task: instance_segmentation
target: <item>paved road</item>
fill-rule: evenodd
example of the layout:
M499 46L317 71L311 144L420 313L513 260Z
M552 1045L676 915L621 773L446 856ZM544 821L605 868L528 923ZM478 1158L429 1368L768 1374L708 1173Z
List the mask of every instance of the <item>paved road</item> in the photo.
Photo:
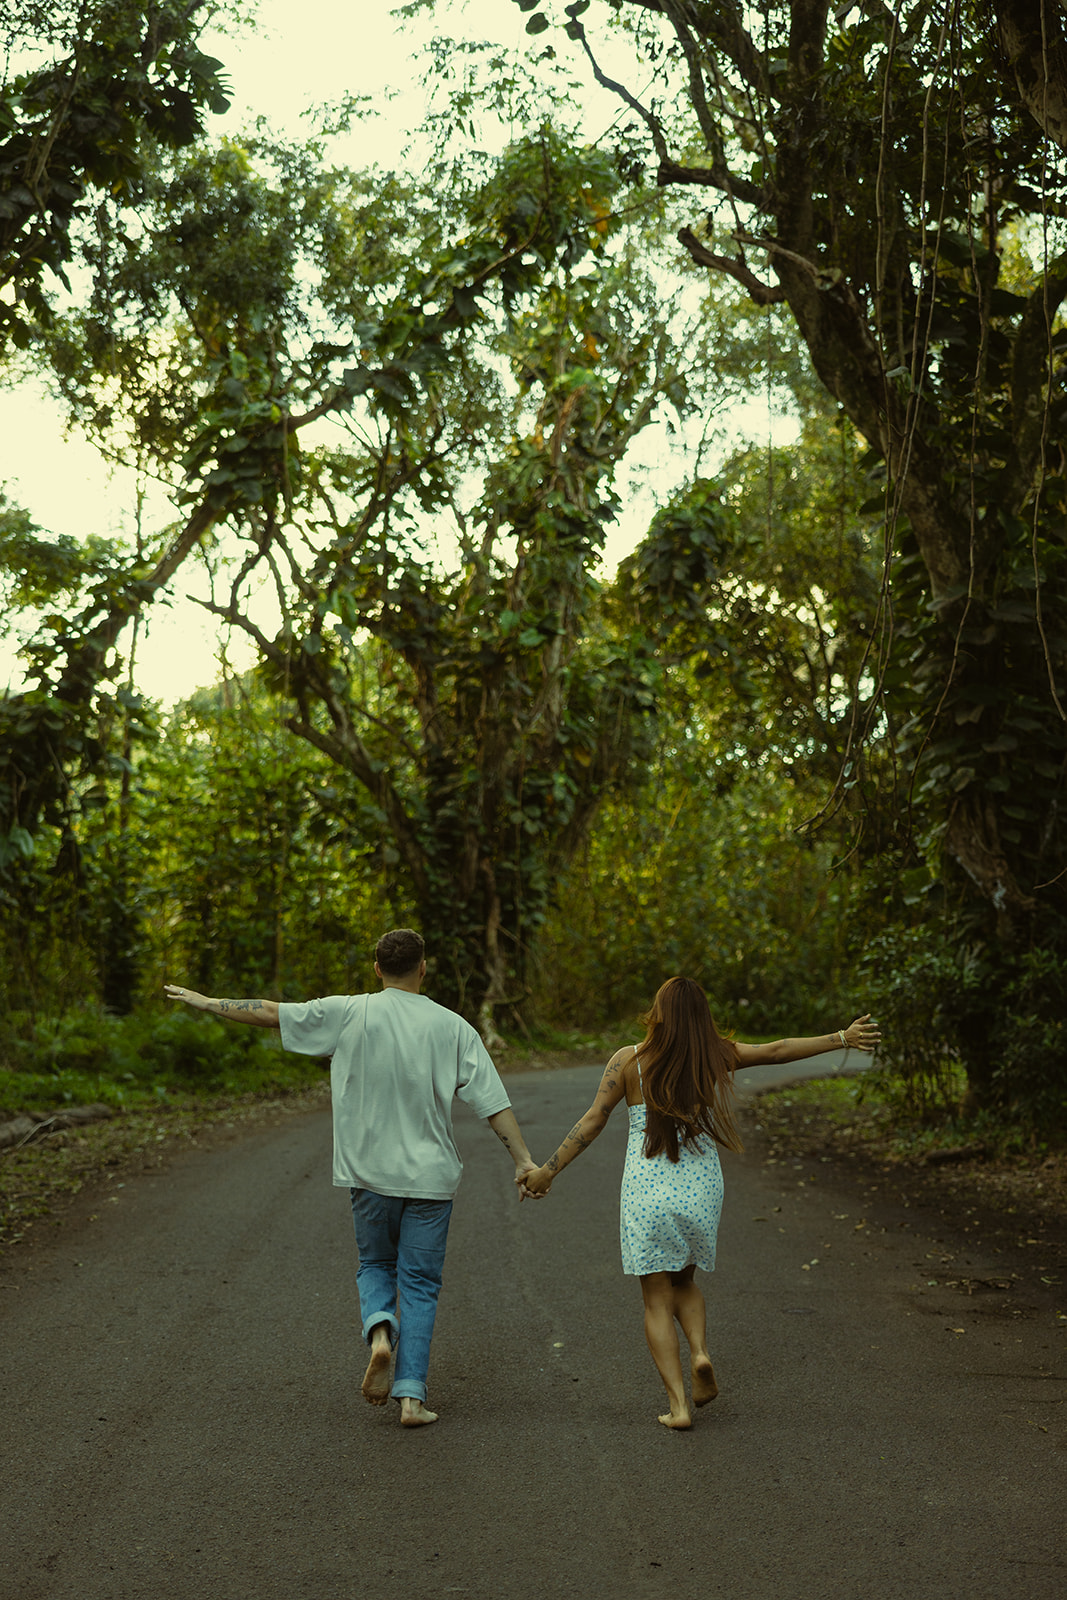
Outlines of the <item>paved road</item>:
M294 1118L225 1147L197 1150L99 1200L96 1222L64 1226L47 1245L14 1257L1 1276L3 1459L2 1600L478 1600L537 1595L653 1600L1062 1600L1067 1588L1062 1492L1067 1394L1062 1339L1051 1303L1019 1316L994 1296L968 1298L942 1285L946 1275L1006 1273L1005 1258L974 1249L947 1266L932 1223L824 1183L825 1170L729 1158L719 1271L708 1281L712 1348L722 1393L684 1436L656 1425L662 1395L642 1340L639 1286L619 1273L616 1208L625 1124L621 1115L542 1204L513 1204L508 1163L490 1133L469 1119L460 1128L467 1168L454 1219L430 1385L440 1425L405 1433L392 1406L374 1411L360 1400L352 1247L344 1195L329 1186L327 1117ZM515 1105L535 1151L547 1151L587 1105L600 1070L588 1069L510 1078Z

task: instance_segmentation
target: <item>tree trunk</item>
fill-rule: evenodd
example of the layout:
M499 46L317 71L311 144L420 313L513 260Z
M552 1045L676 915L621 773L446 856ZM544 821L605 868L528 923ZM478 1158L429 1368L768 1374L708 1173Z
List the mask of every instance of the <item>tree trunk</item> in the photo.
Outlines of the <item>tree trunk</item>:
M996 11L1001 44L1015 77L1022 102L1036 122L1062 149L1067 150L1067 52L1061 8L1044 0L998 0Z

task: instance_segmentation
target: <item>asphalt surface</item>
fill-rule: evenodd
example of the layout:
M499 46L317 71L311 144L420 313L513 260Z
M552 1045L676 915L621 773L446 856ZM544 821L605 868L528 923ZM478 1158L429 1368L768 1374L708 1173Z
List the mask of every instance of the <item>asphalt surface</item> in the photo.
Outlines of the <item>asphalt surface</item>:
M827 1182L825 1168L728 1157L718 1271L703 1278L720 1396L684 1435L657 1425L663 1394L642 1338L640 1286L618 1267L617 1198L626 1124L621 1108L597 1144L561 1176L548 1200L516 1204L509 1162L489 1130L463 1114L459 1120L466 1169L454 1216L429 1387L438 1425L401 1431L396 1407L364 1404L348 1196L330 1187L328 1117L308 1114L237 1140L178 1154L166 1169L100 1191L90 1212L9 1259L0 1276L2 1443L0 1597L15 1600L427 1600L535 1595L734 1600L1063 1600L1067 1587L1062 1488L1067 1440L1064 1328L1049 1297L1024 1305L947 1288L946 1276L1010 1277L1008 1258L973 1242L949 1264L937 1220ZM512 1100L535 1154L547 1154L590 1101L600 1068L510 1077Z

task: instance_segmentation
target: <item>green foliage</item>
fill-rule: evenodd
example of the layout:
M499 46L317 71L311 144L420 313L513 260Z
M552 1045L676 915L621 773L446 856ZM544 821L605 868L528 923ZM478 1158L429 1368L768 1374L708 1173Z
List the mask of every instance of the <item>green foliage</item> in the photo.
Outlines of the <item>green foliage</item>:
M130 555L118 541L96 537L48 539L23 511L0 494L0 592L5 608L0 630L15 643L29 687L0 695L0 905L47 908L54 895L46 874L59 862L76 885L80 871L80 827L106 797L108 779L130 769L124 750L132 737L150 737L151 713L130 682L115 683L125 673L122 658L90 660L79 652L80 642L109 610L127 614ZM34 861L42 845L46 864Z
M526 947L536 937L553 881L606 789L627 766L655 694L656 670L642 637L611 631L597 618L594 568L617 506L611 478L631 438L647 424L663 391L683 405L685 388L666 360L651 284L606 252L618 224L606 212L619 177L596 150L574 150L548 128L516 144L452 195L456 227L444 232L440 195L393 192L406 207L406 247L384 255L356 179L300 165L280 147L261 148L258 168L223 151L215 167L224 190L248 195L246 234L279 228L285 242L264 280L280 285L273 304L259 291L258 323L221 270L180 281L185 257L166 239L155 259L155 295L168 282L189 321L180 361L167 375L193 405L196 343L210 329L202 382L244 407L239 416L212 402L184 470L220 501L249 549L222 614L257 640L269 684L285 703L288 726L333 762L344 785L361 784L376 827L390 833L397 900L413 906L438 948L438 989L468 1010L521 998ZM268 437L247 410L254 369L264 375L256 406L349 413L349 438L331 447L286 454L284 485L272 480L250 440ZM159 307L127 276L131 363L161 393L159 374L146 357ZM271 568L285 626L270 637L250 615L248 594L262 566ZM196 162L160 198L172 215L191 216L205 176ZM322 293L292 305L299 256L315 239ZM445 562L425 531L428 518L449 516L458 550ZM327 317L352 321L350 342L326 341ZM262 494L235 498L246 467ZM377 279L352 270L373 250ZM94 373L71 364L75 384L95 385ZM574 272L588 258L604 258L598 272ZM143 446L168 449L165 429ZM284 169L284 187L263 176Z
M30 257L12 338L30 325L72 411L110 450L169 483L182 520L127 547L46 540L14 507L0 513L0 574L20 622L31 684L0 705L0 861L11 990L131 1007L179 960L203 988L302 993L369 981L352 927L418 919L436 949L435 991L483 1020L522 1002L539 940L553 969L537 982L579 1022L642 1007L670 968L696 971L742 1032L817 1027L848 998L840 929L863 862L882 1009L900 1040L900 1084L920 1111L948 1092L938 1075L959 1050L975 1093L1052 1115L1067 1076L1058 1018L1065 918L1062 872L1063 464L1051 446L1061 414L1063 263L1023 248L1058 210L1064 165L1023 109L989 33L961 14L948 29L917 5L890 19L855 11L826 22L784 3L764 13L757 50L741 13L635 3L526 6L554 118L537 113L534 74L477 46L436 40L433 154L419 175L336 170L322 140L188 144L218 88L218 65L197 57L190 17L161 13L158 39L122 1L88 19L25 90L27 118L0 153L10 164L55 153L49 245ZM597 570L627 448L660 408L712 430L719 406L754 383L796 402L806 422L795 448L745 449L666 496L646 539L605 594ZM259 677L181 709L147 755L151 726L115 645L192 556L208 563L215 614L256 642ZM655 76L654 101L593 145L572 135L556 44L591 51L602 19ZM45 102L74 61L113 137L62 191L77 154ZM735 280L731 296L667 293L659 264L695 194L701 220L677 235L695 262ZM92 289L56 316L40 285L76 259ZM473 147L479 116L528 129L495 157ZM98 96L135 44L139 53L107 111ZM819 811L826 829L816 842L794 834ZM640 171L654 150L658 188Z
M1027 951L1000 979L1007 978L1003 986L1003 1001L991 1019L994 1029L990 1051L995 1061L993 1103L1042 1131L1067 1128L1067 1019L1067 952L1062 945L1058 949L1038 948Z
M963 952L934 925L905 927L892 923L865 943L860 965L867 1001L883 1032L883 1043L879 1053L880 1063L891 1075L887 1090L897 1096L903 1113L910 1118L938 1120L957 1108L962 1039L959 1029L961 1018L974 1003L986 976L973 952Z
M1000 26L964 10L945 20L918 3L890 12L814 12L788 0L766 7L756 24L741 10L649 6L637 0L595 6L546 5L535 13L546 38L575 40L602 85L598 38L606 26L656 80L646 104L623 88L635 160L654 155L659 185L693 196L699 218L677 235L695 264L735 280L760 305L786 306L821 383L867 443L882 492L863 509L884 514L884 573L850 560L805 608L786 582L760 586L753 570L724 628L721 603L709 609L709 662L727 663L747 719L786 727L833 784L827 813L852 812L852 851L880 884L887 859L904 869L887 914L906 944L915 874L941 883L940 928L929 934L962 1006L973 962L985 973L975 1024L958 1035L974 1095L1011 1099L989 1041L1007 1045L1028 989L1027 961L1053 959L1067 939L1062 789L1067 738L1063 454L1053 448L1063 408L1065 259L1057 254L1067 134L1056 107L1064 88L1059 18L1026 35L1014 8L993 6ZM712 574L676 504L633 569L636 591L663 598L679 644L696 620L676 607L688 562L712 599L741 553L720 517ZM768 473L766 562L784 484ZM1067 1063L1057 1047L1048 1068L1052 1099L1067 1093ZM908 958L919 1016L925 962ZM1035 1075L1010 1051L1013 1072L1034 1091ZM1042 1021L1032 1036L1056 1044Z
M606 803L588 843L561 884L541 948L541 979L535 991L538 1015L607 1022L644 1011L663 980L678 972L693 977L705 987L720 1026L769 1036L827 1029L827 1017L858 1007L863 996L849 983L844 922L849 881L830 877L829 846L806 841L794 831L805 814L804 799L779 772L732 769L707 721L693 714L681 725L669 720L642 784Z
M161 1016L158 1011L122 1019L85 1009L31 1023L17 1015L7 1017L0 1047L0 1116L26 1110L45 1111L73 1104L100 1103L120 1109L132 1109L165 1099L212 1093L267 1093L300 1088L322 1077L322 1064L283 1053L277 1042L254 1029L225 1026L183 1010Z
M858 510L865 491L854 430L824 405L813 406L796 444L771 450L747 446L732 453L715 479L684 484L656 515L645 539L621 566L613 603L642 608L669 659L683 659L695 675L694 689L714 723L722 750L733 752L733 760L763 766L769 754L830 786L839 779L848 749L850 729L871 689L864 670L878 611L881 537L875 519Z
M329 763L281 725L276 706L248 680L228 680L220 690L202 692L168 716L159 742L140 760L131 807L131 880L136 883L141 921L141 995L146 1002L158 994L163 982L181 975L203 993L291 998L373 987L373 941L391 917L383 880L383 852L389 842L380 818Z
M228 104L219 62L198 50L197 35L208 15L205 6L166 0L150 6L139 0L95 0L77 7L57 2L10 12L5 45L29 65L7 77L0 88L0 286L10 285L15 293L0 297L0 354L8 342L25 349L33 338L34 322L47 323L51 319L50 279L69 287L68 270L76 254L78 232L94 193L136 203L159 148L182 148L199 137L206 111L224 111Z
M1064 1079L1067 1074L1067 1036L1063 1022L1067 985L1067 967L1062 950L1034 948L1020 956L1009 949L990 950L973 926L969 943L964 930L948 918L917 921L908 928L893 920L866 942L859 967L885 1039L880 1055L893 1080L887 1088L907 1117L938 1121L960 1109L960 1064L967 1063L969 1088L963 1107L971 1114L987 1108L1011 1119L1042 1128L1062 1127L1067 1121Z

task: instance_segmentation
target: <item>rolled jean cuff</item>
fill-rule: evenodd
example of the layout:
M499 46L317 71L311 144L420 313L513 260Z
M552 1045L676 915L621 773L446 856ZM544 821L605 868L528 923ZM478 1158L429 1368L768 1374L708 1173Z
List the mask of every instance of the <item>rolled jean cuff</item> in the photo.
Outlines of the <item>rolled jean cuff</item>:
M362 1332L365 1342L370 1345L374 1328L383 1324L388 1325L390 1337L390 1346L395 1349L399 1334L399 1320L393 1315L384 1311L370 1312L369 1316L363 1323Z
M427 1395L427 1384L411 1378L395 1380L391 1390L391 1397L398 1401L404 1398L412 1398L425 1403Z

